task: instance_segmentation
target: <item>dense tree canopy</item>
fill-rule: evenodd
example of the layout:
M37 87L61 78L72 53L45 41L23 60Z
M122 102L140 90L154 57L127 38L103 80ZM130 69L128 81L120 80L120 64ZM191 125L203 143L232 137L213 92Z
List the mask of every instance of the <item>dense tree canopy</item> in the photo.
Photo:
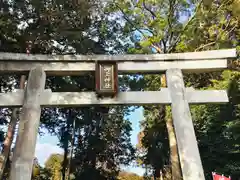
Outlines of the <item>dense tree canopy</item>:
M75 0L69 1L58 0L52 1L39 1L35 0L25 1L14 0L10 1L2 0L0 6L0 52L26 53L27 44L31 43L31 53L52 54L103 54L140 53L140 54L181 52L228 48L240 49L240 2L236 0L154 0L117 0L113 2ZM127 166L134 160L146 170L146 176L153 176L157 178L162 175L166 179L179 178L171 166L178 164L177 157L176 146L169 146L174 139L170 108L161 106L152 106L144 107L144 118L141 122L142 131L139 136L139 142L136 152L130 141L131 131L131 123L125 118L133 110L128 107L123 106L67 108L44 108L42 112L40 134L43 127L50 133L57 136L59 140L59 146L65 150L63 155L53 154L42 168L38 163L34 163L33 179L37 180L58 179L66 180L70 173L70 179L109 179L113 178L126 179L143 179L134 174L119 173L121 164ZM239 60L229 61L229 70L218 72L199 74L184 74L186 85L199 89L227 89L230 102L224 105L204 105L191 107L192 115L206 177L210 180L212 170L235 178L240 176L240 138L239 134L240 124L240 65ZM46 87L58 92L91 91L95 89L94 75L90 73L83 76L47 77ZM119 87L120 91L133 90L149 90L156 91L165 86L165 80L163 75L138 75L133 76L125 75L119 77ZM2 75L0 81L1 92L11 91L19 85L19 77L14 75ZM11 118L12 110L4 108L1 112L0 121L0 141L4 142L5 130ZM5 169L7 175L10 158ZM181 170L175 168L176 172Z

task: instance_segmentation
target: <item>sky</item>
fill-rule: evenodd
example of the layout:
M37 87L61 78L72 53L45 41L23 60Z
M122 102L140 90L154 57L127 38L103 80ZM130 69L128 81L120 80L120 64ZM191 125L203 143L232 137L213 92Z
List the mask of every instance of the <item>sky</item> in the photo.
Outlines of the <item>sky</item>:
M59 153L63 154L63 149L62 149L57 146L58 140L59 139L55 136L51 136L51 135L47 133L43 136L38 136L37 143L35 151L35 155L38 159L39 162L41 166L44 166L45 161L49 158L51 154L55 153ZM143 108L138 108L127 117L126 117L132 124L132 128L133 130L131 134L131 143L135 146L137 143L137 136L140 131L140 126L139 122L144 119L143 112ZM141 175L143 175L144 171L145 170L140 167L134 167L131 166L127 167L122 167L123 170L135 173Z

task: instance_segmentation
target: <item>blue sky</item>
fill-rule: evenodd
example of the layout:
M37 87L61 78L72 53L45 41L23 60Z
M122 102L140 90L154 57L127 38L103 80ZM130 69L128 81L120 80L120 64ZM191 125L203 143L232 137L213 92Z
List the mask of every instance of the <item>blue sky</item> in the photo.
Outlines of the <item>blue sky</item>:
M57 146L58 140L56 136L51 136L51 135L47 133L43 136L38 136L37 144L36 146L35 155L38 159L39 163L43 166L45 162L51 154L56 153L63 153L63 150ZM139 121L143 120L143 108L138 108L127 117L132 124L132 128L133 130L131 134L131 143L135 146L137 143L137 134L138 134L140 130ZM136 173L140 175L143 175L144 171L143 169L139 167L134 167L130 166L128 167L123 167L123 169L127 171Z

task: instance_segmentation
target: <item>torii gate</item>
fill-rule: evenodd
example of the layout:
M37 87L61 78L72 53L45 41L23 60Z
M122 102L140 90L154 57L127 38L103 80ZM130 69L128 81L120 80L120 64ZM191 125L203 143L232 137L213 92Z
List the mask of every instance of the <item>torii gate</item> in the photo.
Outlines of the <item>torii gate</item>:
M30 71L27 86L25 90L19 90L15 92L4 93L0 93L0 107L22 107L22 111L20 119L19 130L11 168L10 180L31 180L32 167L40 118L41 107L55 106L60 107L64 107L94 105L137 105L162 104L171 104L173 121L176 135L181 167L184 180L204 180L205 178L191 116L188 104L218 103L228 103L228 97L225 90L196 90L189 88L185 88L183 78L182 72L206 72L226 69L228 66L228 59L236 58L236 49L227 49L223 50L217 50L198 52L169 54L133 55L93 55L89 56L79 55L31 55L11 53L0 53L0 73L25 73ZM119 73L157 73L166 71L167 83L167 87L157 91L118 92L115 98L108 97L108 98L99 99L95 92L52 92L44 89L46 77L46 75L78 75L87 72L96 71L96 62L100 63L104 61L106 67L111 62L116 62L115 68L111 69L108 81L114 82L114 71L116 74L116 65ZM103 83L106 76L100 69L101 78L99 83ZM109 85L110 91L114 90L114 86ZM102 66L104 71L104 64Z

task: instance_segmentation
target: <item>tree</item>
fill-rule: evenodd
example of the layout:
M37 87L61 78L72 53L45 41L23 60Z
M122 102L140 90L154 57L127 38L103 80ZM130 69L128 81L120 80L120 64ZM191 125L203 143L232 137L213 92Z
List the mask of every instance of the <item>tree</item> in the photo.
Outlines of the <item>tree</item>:
M44 168L41 167L39 163L37 158L35 158L33 162L33 169L32 176L32 180L49 180L50 178L49 176L51 175L47 173L45 169L44 171Z
M41 2L33 0L28 2L24 1L5 1L0 12L0 38L1 42L0 49L2 51L25 53L26 41L33 41L32 53L53 54L90 54L143 53L163 53L193 51L223 48L239 47L239 30L238 1L234 0L226 1L225 0L208 2L204 1L162 0L116 1L112 4L107 4L106 12L102 12L104 5L97 1L64 1L58 0L50 3L47 1ZM65 108L45 108L41 117L41 127L47 128L49 132L58 136L59 140L59 146L65 149L65 162L68 161L68 153L73 131L73 122L76 122L75 140L73 144L74 154L71 167L64 166L62 171L62 161L56 165L56 178L61 178L67 168L78 178L85 179L102 179L117 177L121 164L128 165L130 161L134 159L134 149L130 143L130 123L123 117L131 111L128 107L113 106L109 107L97 107ZM203 155L204 170L210 175L211 168L221 164L215 169L225 173L236 174L239 166L236 160L228 157L234 152L234 158L239 155L239 151L233 151L238 145L239 114L238 109L238 77L236 72L220 73L213 73L186 75L185 79L186 85L198 88L228 87L232 98L230 103L225 106L200 106L192 109L200 150ZM172 170L176 151L172 145L169 152L169 142L175 136L171 136L172 126L168 108L161 106L145 107L145 120L142 125L144 135L141 139L141 151L140 158L145 167L153 170L155 178L159 177L160 171L167 171L171 161ZM58 92L71 91L94 91L94 77L91 73L83 76L53 77L48 77L46 87ZM158 90L164 86L160 75L137 75L135 76L121 76L119 90L124 91L130 88L134 90ZM9 91L14 84L8 81L17 77L10 77L1 79L1 87ZM210 147L219 156L223 157L220 163L206 147ZM220 140L225 143L226 147L217 150L214 146L219 145ZM235 70L239 70L239 64L237 60L230 64ZM10 111L3 109L3 119L6 120ZM186 23L181 18L184 13L188 19ZM172 178L179 179L176 175L172 174ZM94 9L98 13L93 13ZM212 129L218 130L216 133ZM213 137L209 141L208 137ZM40 173L44 171L40 169Z
M208 178L211 178L211 171L220 172L223 174L230 175L234 178L239 176L238 174L240 166L239 161L239 157L240 153L238 148L239 144L239 132L235 130L239 127L239 99L239 72L225 71L222 76L223 79L219 81L213 81L213 85L208 88L221 89L228 89L228 93L230 102L225 105L203 105L195 107L196 106L192 107L192 112L193 118L195 122L195 128L197 133L199 146L203 164L205 172Z
M118 12L125 21L124 28L126 38L132 35L137 36L137 42L132 38L130 43L126 47L129 53L146 53L159 52L161 53L193 51L235 47L239 49L239 26L239 16L235 13L239 11L239 2L235 0L227 1L172 1L145 1L119 1L114 3L109 11L114 12ZM193 74L185 76L185 79L187 86L192 86L196 88L205 88L214 84L213 83L212 79L222 80L221 72L213 72L215 73ZM161 87L160 82L160 76L151 76L143 76L146 89L157 90ZM158 118L158 112L162 113L162 109L155 111L156 107L154 107L145 114L146 124L150 124L151 120L154 116ZM239 61L235 60L229 65L234 69L239 70ZM151 143L140 143L147 148L154 145ZM184 23L181 19L182 15L186 16L188 20ZM134 80L141 79L138 75ZM144 128L144 129L149 131L151 128ZM152 159L158 161L153 155ZM217 113L213 117L217 118ZM174 152L172 148L170 152ZM141 139L144 140L144 135ZM159 126L160 122L157 123Z
M188 75L185 82L189 85L193 85L197 88L224 89L228 89L228 94L230 102L225 105L214 105L194 106L192 109L193 118L195 122L195 127L199 143L200 153L201 154L204 168L207 178L211 178L211 171L215 171L231 175L234 178L239 171L238 157L240 153L234 148L240 144L236 141L237 133L234 129L240 126L235 122L239 120L239 107L240 99L238 98L239 90L238 82L239 80L239 73L233 70L239 70L238 59L230 62L231 71L227 71L200 75ZM239 36L239 17L236 13L239 9L239 5L237 1L212 1L209 5L203 4L192 25L182 39L182 43L176 48L183 48L183 50L195 51L223 48L230 48L235 47L239 49L239 43L237 40ZM193 33L199 36L191 40L187 36L194 36ZM228 157L235 157L234 159ZM230 125L232 128L228 128ZM234 151L234 156L232 154Z
M239 152L234 149L239 143L235 141L238 133L234 129L240 126L235 121L239 121L238 108L240 101L238 97L239 91L238 85L239 73L233 70L239 70L238 58L237 60L231 61L229 65L232 71L228 71L199 75L195 74L186 76L186 83L190 86L194 86L195 88L228 89L228 93L230 102L225 105L212 105L194 106L192 109L193 118L195 122L195 128L198 139L200 151L204 168L207 178L211 178L211 172L215 171L229 175L232 175L233 178L238 176L239 168L238 160ZM239 5L238 1L211 1L211 3L202 5L191 27L186 31L186 35L182 36L182 41L177 48L177 49L185 51L196 51L223 48L230 48L235 47L239 50L239 43L237 40L239 36L239 17L236 13L239 9ZM232 152L234 152L234 160L228 157L233 157ZM197 38L194 34L198 34ZM191 39L188 37L195 37ZM230 125L232 128L228 128Z
M194 16L190 17L190 7L193 3L179 0L177 1L165 1L161 0L153 2L153 1L142 0L140 1L118 1L111 6L113 7L110 11L118 12L121 13L122 17L125 21L125 25L124 29L127 36L133 32L139 36L138 40L133 42L133 45L128 48L128 53L163 53L176 52L176 46L179 42L182 34L192 20ZM161 106L154 106L150 107L145 107L145 112L146 124L144 128L147 132L144 133L146 137L153 139L151 146L156 146L156 142L164 144L162 147L168 146L168 144L164 137L165 135L159 132L158 126L162 126L163 133L168 126L164 125L168 122L165 119L165 107ZM163 153L157 159L154 153L150 152L149 148L149 164L153 167L155 174L155 178L159 177L160 171L166 164L168 162L162 159L167 159L168 153ZM146 82L144 90L159 90L161 87L161 77L157 75L147 75L143 77L145 82ZM179 20L180 16L184 13L188 13L189 22L185 25ZM146 142L142 144L148 149L150 145ZM181 170L175 167L173 172ZM178 164L178 157L175 158ZM196 9L200 6L197 4ZM171 136L171 138L175 138L175 136ZM163 162L160 166L159 162ZM172 177L176 179L180 177ZM173 158L175 155L171 154ZM176 152L175 150L170 152ZM181 174L179 171L178 175Z
M45 169L48 170L48 171L51 175L51 180L57 180L61 179L62 175L61 171L62 167L63 156L60 154L52 154L45 163Z
M95 111L91 111L92 113L84 114L89 116L93 115L92 121L88 123L88 118L84 118L87 122L85 126L83 126L79 133L78 138L77 147L75 157L73 163L75 167L76 177L83 179L88 178L97 179L95 178L102 179L116 177L118 173L120 164L127 165L133 158L134 150L130 142L130 134L131 128L130 124L127 120L123 120L124 113L128 111L128 110L121 107L115 107L111 108L103 113L103 110L98 109L97 114L91 114ZM84 110L89 112L89 107Z
M137 175L137 174L125 172L120 172L118 178L118 180L143 180L143 177Z
M78 1L64 1L59 0L52 2L39 2L34 0L29 2L15 1L7 2L6 12L0 15L6 22L10 21L15 23L9 23L8 26L0 24L5 28L1 36L4 47L0 50L11 52L25 52L26 42L31 40L32 44L32 53L53 54L53 53L62 54L70 54L74 53L79 54L102 54L106 53L105 47L107 47L105 34L97 28L103 26L105 18L102 13L97 13L93 16L93 11L100 11L101 2L95 1ZM69 142L71 139L64 136L72 133L72 120L76 120L76 127L77 131L75 133L78 139L81 139L82 134L78 132L84 132L85 142L83 149L85 154L79 153L82 151L81 146L75 146L75 156L84 159L83 164L86 165L89 161L92 168L90 174L99 169L105 178L108 174L116 175L120 164L128 164L133 157L134 150L130 143L130 123L123 118L124 114L129 112L128 107L112 107L108 108L104 107L93 107L91 108L71 108L70 110L65 108L45 108L42 113L41 120L41 127L47 128L49 132L58 136L60 141L59 145L65 148L65 154L68 155ZM94 77L91 73L84 76L74 77L48 77L46 86L54 91L62 92L67 91L85 91L94 90L95 86L94 81ZM104 163L108 165L105 169L97 167L98 163ZM100 114L105 116L109 111L114 112L107 117L99 117ZM112 126L112 118L120 126ZM72 111L73 117L68 118L69 111ZM84 166L83 172L86 172L90 167ZM107 157L111 151L113 157ZM100 126L106 126L105 130ZM7 15L11 17L8 21ZM117 142L115 136L119 138ZM99 143L98 139L102 139ZM76 169L81 167L74 167Z

